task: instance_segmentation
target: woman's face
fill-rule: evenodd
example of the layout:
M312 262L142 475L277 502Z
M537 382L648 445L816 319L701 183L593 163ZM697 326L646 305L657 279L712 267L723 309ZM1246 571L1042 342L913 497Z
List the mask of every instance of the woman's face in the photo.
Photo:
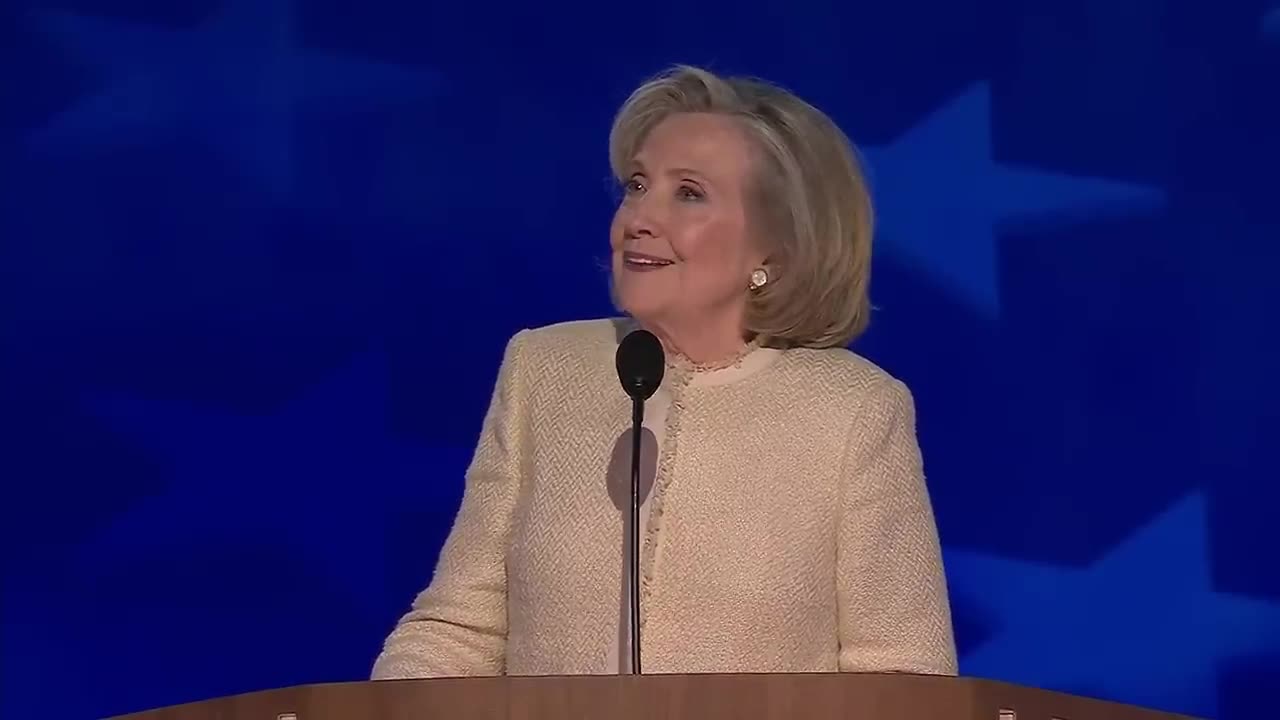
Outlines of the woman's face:
M749 237L746 198L753 159L748 138L732 118L709 114L676 114L665 119L649 133L627 170L624 198L617 210L611 228L612 268L616 294L623 310L640 321L668 332L731 332L740 336L751 271L763 264L763 257Z

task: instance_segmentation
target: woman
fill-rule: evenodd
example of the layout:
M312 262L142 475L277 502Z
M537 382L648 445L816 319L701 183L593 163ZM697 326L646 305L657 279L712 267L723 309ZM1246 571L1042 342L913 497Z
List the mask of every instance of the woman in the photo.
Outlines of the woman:
M509 342L455 522L432 580L389 637L374 667L374 679L469 675L605 674L628 670L629 597L625 555L628 517L630 401L620 386L613 361L619 339L637 325L661 338L669 363L661 389L646 403L641 601L642 668L646 673L872 671L955 674L956 657L938 540L915 434L913 401L904 384L844 348L868 322L871 207L852 149L841 131L817 109L771 85L680 67L641 86L620 109L610 136L610 164L625 190L611 228L613 288L627 319L573 322L519 333Z

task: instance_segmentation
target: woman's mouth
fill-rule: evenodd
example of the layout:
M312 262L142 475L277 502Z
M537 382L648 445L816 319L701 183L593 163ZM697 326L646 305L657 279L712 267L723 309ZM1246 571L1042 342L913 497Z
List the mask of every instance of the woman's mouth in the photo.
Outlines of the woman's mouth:
M627 251L622 254L623 265L629 270L642 271L646 271L660 269L668 266L674 264L674 261L669 259L637 252Z

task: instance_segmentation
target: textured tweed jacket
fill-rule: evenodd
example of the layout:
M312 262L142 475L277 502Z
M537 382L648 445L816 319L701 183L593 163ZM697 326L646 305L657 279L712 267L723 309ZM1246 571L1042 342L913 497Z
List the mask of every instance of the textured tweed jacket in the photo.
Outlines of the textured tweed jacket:
M671 359L661 392L647 406L641 598L641 659L645 673L890 671L955 674L956 656L939 544L915 435L913 401L904 384L848 350L754 350L730 368L699 368ZM466 484L464 499L431 581L391 633L373 667L373 679L471 675L552 675L613 673L626 664L629 597L625 553L628 522L630 400L621 391L614 365L616 346L630 324L596 319L519 332L509 341Z

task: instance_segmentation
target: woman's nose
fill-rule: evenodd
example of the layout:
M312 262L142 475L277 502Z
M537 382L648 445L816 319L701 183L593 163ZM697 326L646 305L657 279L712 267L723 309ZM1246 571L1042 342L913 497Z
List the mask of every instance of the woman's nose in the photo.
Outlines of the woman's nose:
M649 195L631 198L624 228L625 235L629 238L635 238L648 236L653 237L658 236L661 225L660 218L660 211Z

